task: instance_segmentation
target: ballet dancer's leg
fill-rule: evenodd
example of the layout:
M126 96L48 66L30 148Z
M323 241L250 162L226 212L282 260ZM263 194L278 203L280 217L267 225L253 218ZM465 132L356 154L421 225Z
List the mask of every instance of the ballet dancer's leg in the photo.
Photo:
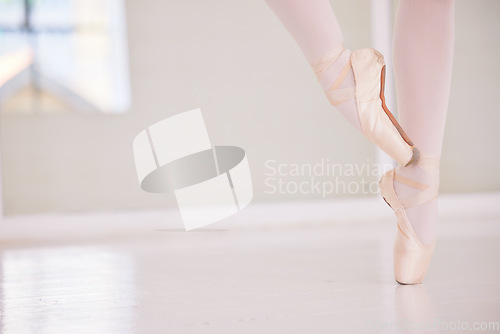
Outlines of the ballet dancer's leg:
M454 0L400 0L395 23L393 54L400 123L421 153L439 158L441 153L451 83L454 37ZM434 239L437 214L437 198L425 204L405 209L407 216L416 234L424 244L428 244ZM406 167L398 166L396 173L428 185L437 185L439 181L439 170L435 168L423 168L418 164ZM407 198L417 194L420 190L395 181L394 186L398 197Z
M408 165L414 163L418 158L417 150L411 141L385 106L383 94L383 87L385 80L385 67L383 57L378 51L370 48L362 49L352 52L343 48L343 36L333 11L328 0L265 0L297 43L314 71L329 101L351 124L371 141L402 165Z
M314 64L326 54L337 47L343 44L344 41L342 32L334 13L328 0L265 0L284 26L292 36L299 46L310 65ZM320 84L324 90L330 88L348 61L351 52L347 50L341 54L339 58L325 69ZM356 104L354 98L336 105L337 110L357 129L361 132L361 127L356 108ZM351 70L339 88L354 87L354 78Z

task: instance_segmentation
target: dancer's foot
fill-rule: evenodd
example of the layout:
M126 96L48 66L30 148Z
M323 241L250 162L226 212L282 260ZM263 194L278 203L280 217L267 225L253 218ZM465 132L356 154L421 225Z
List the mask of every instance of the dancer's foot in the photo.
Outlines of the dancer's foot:
M352 52L345 50L342 44L333 49L316 62L312 66L331 104L335 106L345 117L369 139L401 165L406 166L417 160L418 152L411 141L385 105L384 87L385 83L385 65L383 57L379 52L373 49L363 49Z
M416 234L424 245L430 245L435 237L435 228L437 220L438 202L437 197L423 204L413 207L408 207L404 210ZM418 162L406 167L402 166L396 167L396 174L418 182L422 184L437 187L439 183L439 169L432 167L423 168ZM399 198L406 199L415 196L419 196L421 190L400 182L395 181L394 188L396 193Z
M422 282L433 254L435 243L435 227L437 216L437 199L439 179L439 158L426 155L422 155L414 166L405 167L401 166L386 173L380 180L381 193L386 202L394 209L397 220L397 232L394 247L394 271L396 280L402 284L414 284Z
M342 75L344 79L338 87L339 91L344 91L349 95L354 94L355 85L353 69L350 65L350 59L351 51L343 48L342 44L326 54L312 65L314 71L323 90L326 92L330 89L336 89L332 86ZM345 101L339 101L335 104L331 102L349 123L362 133L362 129L357 112L356 102L354 98L350 98Z

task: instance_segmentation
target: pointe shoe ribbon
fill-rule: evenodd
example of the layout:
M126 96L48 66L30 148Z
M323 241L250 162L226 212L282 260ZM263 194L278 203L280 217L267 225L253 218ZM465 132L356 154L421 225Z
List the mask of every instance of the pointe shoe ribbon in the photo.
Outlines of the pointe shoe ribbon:
M325 93L330 103L334 106L338 105L351 99L355 98L355 87L351 87L339 88L345 79L351 69L351 64L348 60L339 75L335 81ZM313 64L311 65L317 77L318 81L322 82L326 70L346 51L342 43L327 53Z

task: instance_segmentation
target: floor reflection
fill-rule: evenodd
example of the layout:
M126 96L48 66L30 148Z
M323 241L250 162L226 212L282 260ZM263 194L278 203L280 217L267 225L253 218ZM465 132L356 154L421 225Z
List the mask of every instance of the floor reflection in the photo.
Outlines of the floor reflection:
M386 229L376 226L348 226L280 228L193 233L161 232L127 239L101 240L102 244L76 244L71 247L0 247L0 333L13 334L35 333L88 334L166 333L171 334L214 333L218 334L275 333L299 334L308 333L431 333L459 331L472 334L472 325L491 328L490 332L499 332L498 310L500 306L500 267L491 255L500 253L499 236L442 239L424 284L401 286L394 281L390 234L394 227L388 223ZM474 221L469 230L478 228ZM492 228L482 233L493 234Z
M130 333L133 328L131 311L135 299L134 292L134 264L130 256L104 247L78 247L39 248L2 250L1 255L1 278L0 291L1 332L5 334L35 333L97 333Z
M409 333L413 332L418 333L439 333L439 325L436 321L436 315L434 306L423 284L418 284L414 285L400 285L396 287L395 295L396 321L395 328L397 333Z

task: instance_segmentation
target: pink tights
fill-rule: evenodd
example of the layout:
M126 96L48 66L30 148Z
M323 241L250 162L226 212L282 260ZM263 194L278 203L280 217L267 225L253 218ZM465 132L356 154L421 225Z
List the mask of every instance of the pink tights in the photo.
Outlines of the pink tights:
M393 54L400 123L408 135L422 153L439 157L441 153L451 80L454 37L454 0L400 0L396 18L394 34ZM298 44L308 62L312 64L330 50L344 42L342 32L328 0L266 0L267 3ZM434 238L437 215L437 199L422 205L405 210L416 233L424 244L430 243ZM439 170L431 172L420 168L418 164L407 167L397 167L397 173L426 184L437 184L439 180ZM327 69L321 83L323 89L329 88L348 60L349 51L345 53ZM356 129L361 130L354 100L349 100L335 107ZM395 188L400 199L412 196L418 190L396 182ZM355 86L352 72L340 87Z

